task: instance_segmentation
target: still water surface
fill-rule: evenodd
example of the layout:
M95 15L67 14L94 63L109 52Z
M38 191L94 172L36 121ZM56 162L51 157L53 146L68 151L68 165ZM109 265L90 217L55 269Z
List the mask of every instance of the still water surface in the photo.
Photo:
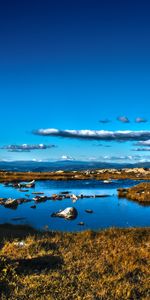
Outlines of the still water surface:
M116 227L142 227L150 225L150 206L148 207L142 206L135 202L124 199L118 199L117 194L117 188L122 187L128 187L139 183L138 181L126 180L115 180L110 183L104 183L103 181L89 180L84 180L78 181L37 181L34 189L29 189L29 192L24 193L10 187L6 187L0 183L0 197L8 197L17 198L26 197L25 194L30 194L30 200L36 195L32 195L32 192L36 191L44 192L45 195L49 196L55 193L59 193L65 191L69 191L76 195L83 194L87 195L102 194L108 194L110 197L94 198L88 198L79 199L76 203L72 203L72 199L67 199L59 201L48 200L48 201L42 203L38 203L36 209L32 209L31 207L34 203L34 201L19 205L16 210L0 206L0 224L4 223L21 224L27 224L39 229L49 228L50 230L69 231L79 231L87 229L92 229L96 230L101 228ZM58 218L51 218L52 213L70 206L74 206L78 211L78 217L74 220L66 220ZM92 209L94 213L90 214L85 212L85 209ZM79 226L78 222L84 222L84 226ZM14 218L23 218L19 220L11 220Z

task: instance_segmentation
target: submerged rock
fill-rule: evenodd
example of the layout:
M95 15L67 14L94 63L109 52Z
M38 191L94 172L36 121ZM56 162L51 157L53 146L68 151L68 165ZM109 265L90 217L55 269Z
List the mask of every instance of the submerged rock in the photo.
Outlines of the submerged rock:
M86 209L85 212L89 213L93 213L93 210L91 209Z
M25 217L15 217L10 220L14 221L18 221L25 220L27 218Z
M110 197L110 195L108 194L97 194L93 196L95 197L93 198L101 198L106 197Z
M83 226L84 226L84 222L79 222L78 225Z
M19 203L18 204L26 203L32 201L29 199L23 198L19 198L15 200Z
M45 193L43 192L32 192L32 194L36 194L35 195L37 194L38 195L43 195Z
M36 205L32 205L31 207L30 205L30 208L35 209L36 207Z
M50 199L50 197L42 195L43 196L38 196L38 195L32 199L36 202L44 202Z
M76 218L78 214L77 209L73 207L69 207L63 210L58 211L60 212L52 213L51 217L59 217L64 218L70 220L72 220Z

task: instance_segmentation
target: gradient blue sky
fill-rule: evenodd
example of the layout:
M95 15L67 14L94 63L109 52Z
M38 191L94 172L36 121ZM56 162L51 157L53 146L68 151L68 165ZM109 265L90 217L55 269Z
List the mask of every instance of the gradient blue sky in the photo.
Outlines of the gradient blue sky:
M58 147L44 150L35 150L28 153L22 153L9 152L5 149L0 149L0 160L6 160L40 159L45 160L59 159L64 156L85 160L89 159L104 160L122 157L126 160L128 156L135 156L137 160L148 159L148 152L133 152L133 143L103 142L33 135L31 130L43 128L71 129L78 130L82 129L101 130L150 130L149 120L150 102L150 5L147 1L115 1L107 0L103 1L85 0L68 1L32 0L28 1L12 0L0 0L0 99L1 103L0 126L1 130L0 137L0 146L15 144L54 144ZM115 119L119 116L127 116L131 123L122 123ZM135 123L135 117L146 118L148 122ZM111 119L110 123L103 124L98 121L105 119Z

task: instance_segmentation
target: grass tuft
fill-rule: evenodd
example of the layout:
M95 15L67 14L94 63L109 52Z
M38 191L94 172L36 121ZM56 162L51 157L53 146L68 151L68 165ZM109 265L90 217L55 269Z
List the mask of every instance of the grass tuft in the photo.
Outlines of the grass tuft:
M22 236L17 237L13 235L15 231L15 226L11 226L12 232L11 240L4 235L1 240L0 259L0 287L1 299L16 300L25 299L76 300L103 300L138 299L148 300L150 296L149 284L150 274L149 266L150 256L150 228L139 228L119 229L113 228L97 232L87 231L79 233L42 232L25 232L26 228L22 229Z

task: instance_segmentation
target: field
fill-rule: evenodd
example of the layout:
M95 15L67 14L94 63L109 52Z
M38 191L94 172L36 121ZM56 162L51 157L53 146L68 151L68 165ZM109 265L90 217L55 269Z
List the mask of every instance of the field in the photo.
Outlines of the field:
M32 299L71 300L93 300L114 299L118 300L123 299L137 299L148 300L150 297L149 282L150 284L150 271L149 267L150 257L150 228L145 228L117 229L113 228L97 232L87 231L79 233L37 232L31 228L24 226L13 226L5 224L0 226L0 238L1 242L0 257L0 287L1 299L9 299L13 300Z

